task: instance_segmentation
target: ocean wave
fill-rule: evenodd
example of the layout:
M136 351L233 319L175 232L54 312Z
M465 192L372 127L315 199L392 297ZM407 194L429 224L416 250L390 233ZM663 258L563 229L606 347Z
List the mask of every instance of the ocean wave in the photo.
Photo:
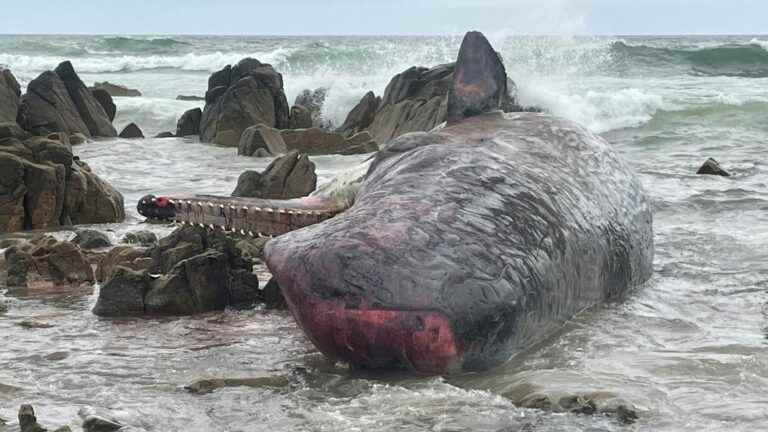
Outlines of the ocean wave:
M171 38L158 38L152 39L121 37L109 37L98 41L97 46L101 49L108 52L134 53L149 52L165 52L177 49L183 47L191 46L191 43L176 40Z
M755 78L761 78L768 77L768 52L766 43L754 39L749 44L727 44L710 47L696 48L679 48L657 47L645 45L630 45L623 41L617 41L612 44L611 49L616 60L627 62L631 65L647 67L666 67L673 66L686 68L691 74L707 76L725 76Z

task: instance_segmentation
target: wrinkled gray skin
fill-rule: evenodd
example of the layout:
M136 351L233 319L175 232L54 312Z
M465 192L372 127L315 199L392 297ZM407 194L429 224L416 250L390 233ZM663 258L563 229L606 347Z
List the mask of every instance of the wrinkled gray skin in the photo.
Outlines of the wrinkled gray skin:
M486 113L433 132L409 134L395 140L377 154L351 208L331 220L280 236L266 245L266 262L278 281L297 320L317 346L328 356L354 362L357 357L321 337L320 330L313 327L312 306L327 301L349 309L433 311L447 318L454 333L460 356L450 369L477 370L494 366L546 336L579 311L623 294L649 278L652 272L653 246L651 205L636 176L604 140L568 121L541 114L527 113Z

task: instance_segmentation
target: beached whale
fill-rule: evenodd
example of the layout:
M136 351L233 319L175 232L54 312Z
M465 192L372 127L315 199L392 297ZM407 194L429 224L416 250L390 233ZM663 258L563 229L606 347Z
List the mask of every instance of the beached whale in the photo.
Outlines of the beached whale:
M580 311L621 295L651 277L653 246L651 205L635 174L607 142L574 123L540 113L504 114L496 111L507 81L503 63L482 34L471 32L463 42L448 103L448 125L432 132L407 134L385 145L373 158L348 209L334 196L321 194L284 203L266 202L258 206L216 205L209 201L210 212L176 199L176 218L193 223L218 214L224 229L263 224L263 231L278 235L266 245L265 260L279 284L295 318L313 343L327 356L366 368L406 367L419 372L434 373L485 369L501 363L548 335ZM322 218L317 209L331 208Z

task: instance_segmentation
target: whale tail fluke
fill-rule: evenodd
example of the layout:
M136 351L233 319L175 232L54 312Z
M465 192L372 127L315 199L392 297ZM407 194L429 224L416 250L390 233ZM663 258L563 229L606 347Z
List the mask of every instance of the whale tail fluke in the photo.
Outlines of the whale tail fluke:
M507 93L507 76L505 68L500 56L481 32L473 31L467 33L464 38L459 52L455 68L453 85L449 93L447 113L447 124L455 123L463 119L499 109L504 95Z

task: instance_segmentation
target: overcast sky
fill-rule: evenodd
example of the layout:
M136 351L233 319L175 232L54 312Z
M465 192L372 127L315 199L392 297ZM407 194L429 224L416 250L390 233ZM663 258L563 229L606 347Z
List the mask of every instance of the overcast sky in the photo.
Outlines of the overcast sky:
M281 35L332 34L433 34L460 33L469 29L519 34L768 34L768 0L68 0L2 0L0 19L0 33L117 34L245 34L254 35L277 34Z

